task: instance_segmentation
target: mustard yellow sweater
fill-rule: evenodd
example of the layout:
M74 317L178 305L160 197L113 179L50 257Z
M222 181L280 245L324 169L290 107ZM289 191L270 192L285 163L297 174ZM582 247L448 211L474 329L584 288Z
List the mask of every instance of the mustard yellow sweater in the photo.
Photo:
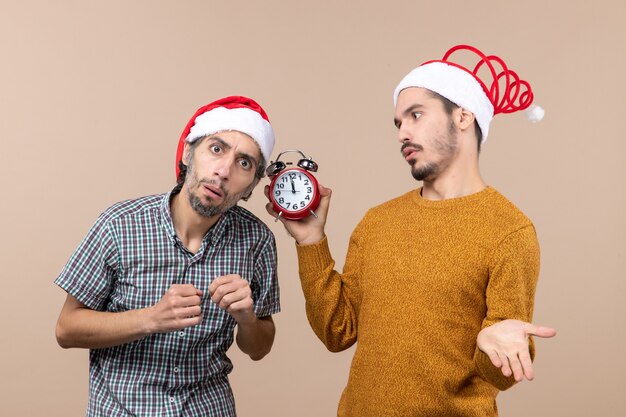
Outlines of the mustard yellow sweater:
M513 378L506 378L476 346L476 336L482 328L507 318L531 321L535 288L539 269L539 251L534 227L528 218L495 189L489 187L481 192L461 198L439 201L424 200L416 190L369 210L352 234L343 273L336 272L326 239L314 245L297 246L301 281L306 301L307 317L315 332L330 351L341 351L358 342L347 385L340 401L338 415L358 417L417 416L497 416L496 394L514 384Z

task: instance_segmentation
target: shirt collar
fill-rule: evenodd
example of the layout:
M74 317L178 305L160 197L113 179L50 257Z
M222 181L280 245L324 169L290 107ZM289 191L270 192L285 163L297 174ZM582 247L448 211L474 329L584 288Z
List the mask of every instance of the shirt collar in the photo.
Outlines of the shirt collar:
M170 241L174 244L179 240L176 234L171 213L170 202L172 197L181 191L175 188L168 193L163 195L163 199L161 203L160 210L163 226ZM235 206L234 206L221 216L213 227L212 226L202 240L206 243L210 243L215 246L223 237L226 231L233 220L233 215L232 211Z

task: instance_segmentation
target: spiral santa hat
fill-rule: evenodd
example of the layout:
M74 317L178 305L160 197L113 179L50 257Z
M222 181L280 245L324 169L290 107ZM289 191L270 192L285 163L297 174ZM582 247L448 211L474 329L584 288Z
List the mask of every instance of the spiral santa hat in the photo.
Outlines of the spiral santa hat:
M266 163L270 160L275 141L274 133L267 114L257 102L250 98L242 96L229 96L210 103L198 109L189 121L182 133L179 141L176 156L176 179L179 175L179 163L182 159L185 143L192 143L201 138L222 131L234 130L249 135L258 145Z
M520 79L516 72L510 69L500 57L493 55L487 55L476 48L468 45L457 45L448 50L441 60L428 61L413 70L402 79L394 91L394 107L401 91L411 87L422 87L437 93L459 106L474 113L476 119L482 133L482 142L485 142L488 136L490 123L494 116L501 113L511 113L521 110L526 110L527 117L532 121L538 121L543 118L544 110L537 106L531 106L534 96L530 85L527 81ZM476 63L472 66L466 67L458 63L453 57L459 51L470 52ZM480 68L486 68L486 75L479 76Z

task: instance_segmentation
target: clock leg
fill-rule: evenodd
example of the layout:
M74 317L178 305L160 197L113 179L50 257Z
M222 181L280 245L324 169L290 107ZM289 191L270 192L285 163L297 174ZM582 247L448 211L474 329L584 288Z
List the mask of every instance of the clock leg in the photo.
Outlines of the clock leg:
M315 212L310 209L309 210L311 214L312 215L316 218L318 218L318 217Z
M277 222L282 215L282 212L279 212L277 216L275 218L275 222Z

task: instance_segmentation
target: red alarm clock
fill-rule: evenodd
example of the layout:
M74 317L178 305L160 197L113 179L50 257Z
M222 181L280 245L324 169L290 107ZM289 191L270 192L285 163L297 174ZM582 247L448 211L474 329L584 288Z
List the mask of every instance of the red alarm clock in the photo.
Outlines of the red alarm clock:
M316 216L315 211L319 204L320 200L319 185L312 173L317 171L318 166L311 158L305 156L300 150L287 150L280 153L275 161L268 166L266 173L271 179L269 191L269 199L273 206L273 210L277 213L276 221L281 217L290 220L300 220L310 215ZM297 163L297 167L287 167L293 163L279 161L282 154L296 152L303 156Z

